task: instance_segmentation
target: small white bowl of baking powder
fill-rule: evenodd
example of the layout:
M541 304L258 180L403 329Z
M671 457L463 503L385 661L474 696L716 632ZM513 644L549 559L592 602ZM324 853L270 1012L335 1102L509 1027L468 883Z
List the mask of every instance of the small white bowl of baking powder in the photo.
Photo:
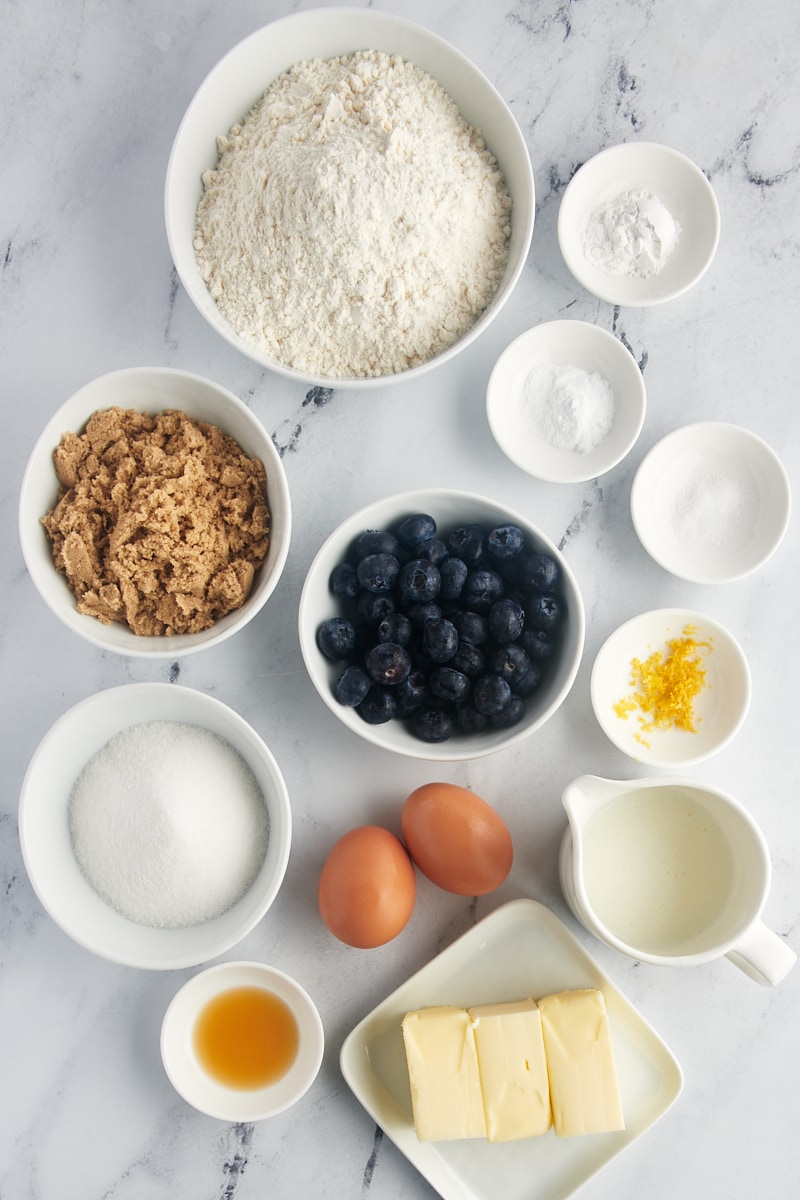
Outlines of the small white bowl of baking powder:
M575 174L562 196L558 218L558 241L565 263L576 280L595 296L615 305L641 307L656 305L685 293L707 272L715 254L720 236L720 213L714 190L700 168L681 152L657 143L626 143L609 148L590 159Z
M759 437L743 427L723 422L701 422L679 428L658 442L648 453L638 468L631 490L631 514L636 533L650 556L671 574L694 583L711 584L728 583L747 576L759 569L778 548L790 520L791 494L787 472L775 451Z
M588 322L563 320L543 323L523 333L505 349L494 367L487 386L486 411L492 434L507 457L522 470L546 482L575 483L597 478L617 465L629 452L640 434L646 410L645 384L639 367L629 350L609 332Z

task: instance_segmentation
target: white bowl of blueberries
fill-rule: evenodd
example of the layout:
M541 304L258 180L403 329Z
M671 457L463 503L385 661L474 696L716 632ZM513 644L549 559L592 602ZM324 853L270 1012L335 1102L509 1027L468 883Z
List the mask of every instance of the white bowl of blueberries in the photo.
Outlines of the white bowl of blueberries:
M329 535L311 564L299 604L299 636L304 661L317 691L330 710L357 735L378 746L422 760L457 761L480 757L514 744L540 728L560 707L575 680L584 647L585 615L578 584L562 555L540 530L520 514L495 501L467 492L433 488L387 497L357 511Z

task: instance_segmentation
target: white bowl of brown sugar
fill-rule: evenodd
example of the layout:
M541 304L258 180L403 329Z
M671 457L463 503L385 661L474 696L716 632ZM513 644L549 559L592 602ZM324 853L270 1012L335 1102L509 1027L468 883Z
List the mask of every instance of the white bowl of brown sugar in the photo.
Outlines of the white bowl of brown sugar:
M179 370L143 367L116 371L93 380L72 396L50 419L32 451L22 482L19 511L20 540L28 572L45 603L69 629L102 649L134 657L174 658L216 645L239 630L258 613L276 587L287 558L291 533L291 506L285 471L270 437L255 415L235 395L208 379Z
M356 388L410 380L461 352L495 319L521 276L531 242L535 205L533 172L525 140L510 109L485 75L453 46L425 28L383 11L339 7L298 12L262 27L232 48L202 81L179 126L168 165L165 196L166 229L173 260L186 293L211 327L234 347L264 367L305 383Z

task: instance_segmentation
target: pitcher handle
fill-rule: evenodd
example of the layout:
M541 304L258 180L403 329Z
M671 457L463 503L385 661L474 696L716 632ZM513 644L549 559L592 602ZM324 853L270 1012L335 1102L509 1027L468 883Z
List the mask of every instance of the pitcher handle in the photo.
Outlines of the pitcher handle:
M797 960L797 955L782 938L766 926L761 920L757 920L749 928L733 949L727 953L726 957L753 980L765 986L774 986L783 980Z

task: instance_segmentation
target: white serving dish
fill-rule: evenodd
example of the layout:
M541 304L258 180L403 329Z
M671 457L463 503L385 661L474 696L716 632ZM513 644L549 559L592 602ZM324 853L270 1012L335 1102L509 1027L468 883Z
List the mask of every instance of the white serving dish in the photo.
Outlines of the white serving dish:
M146 969L163 970L195 966L228 951L258 924L275 900L287 869L291 840L291 809L287 790L277 762L258 734L241 716L215 698L186 687L162 683L136 683L100 691L69 709L49 730L34 753L23 781L19 807L19 829L23 860L34 889L45 910L69 937L86 949L113 962ZM113 910L87 882L76 861L69 830L68 808L71 791L86 762L122 729L144 722L164 720L195 725L209 730L226 740L248 763L263 793L269 815L269 840L264 864L250 888L232 908L215 918L186 928L155 928L135 923Z
M156 659L177 658L218 645L245 626L262 608L278 584L287 558L291 537L291 504L288 483L281 459L266 429L240 399L217 383L191 373L170 368L135 367L112 372L88 382L55 412L41 433L30 456L21 487L19 507L19 533L24 559L32 580L46 604L65 626L99 649L132 657ZM51 544L40 521L57 501L59 489L52 456L64 432L81 433L92 413L115 406L154 414L170 409L180 410L196 420L212 423L235 439L248 456L258 458L265 467L271 529L269 550L243 605L201 632L159 637L137 635L123 623L102 624L96 617L77 612L75 598L65 579L55 568Z
M675 608L645 612L624 623L608 638L599 651L592 669L590 684L591 703L598 722L609 739L630 758L647 765L674 768L696 764L719 752L733 739L744 721L750 704L751 688L750 670L743 650L730 632L714 619L692 610ZM712 650L702 658L707 680L693 704L696 733L676 728L652 730L642 734L636 710L630 712L626 719L617 715L613 705L632 694L631 662L635 657L643 661L656 651L666 652L666 641L681 637L686 626L692 627L695 641L711 641Z
M630 501L633 524L642 545L656 562L676 576L702 585L733 582L754 573L773 555L784 535L791 515L791 492L788 474L776 453L763 440L745 428L725 422L701 422L678 428L658 442L641 462L633 482Z
M539 324L517 337L500 356L490 376L486 396L487 417L493 436L507 457L522 470L544 481L574 483L593 479L613 468L625 457L637 440L643 424L646 406L645 387L641 371L629 350L608 331L584 321L561 320ZM539 435L532 420L525 410L524 393L526 378L533 367L546 365L578 367L589 374L596 373L608 381L614 391L615 409L613 426L603 440L586 454L554 447Z
M565 263L576 280L595 296L614 305L638 307L652 306L680 296L691 288L707 271L715 255L720 235L720 216L718 202L710 183L699 167L677 150L653 142L630 142L608 148L588 160L576 173L564 191L559 210L557 228L559 244ZM645 189L658 198L681 228L677 245L659 273L645 278L632 275L610 276L589 261L584 252L582 240L586 222L597 206L630 189Z
M604 973L564 925L549 909L534 900L520 899L505 904L486 917L393 992L355 1027L343 1044L340 1057L344 1077L367 1112L445 1200L565 1200L652 1126L678 1098L683 1082L681 1068L664 1042ZM624 1131L558 1140L552 1129L540 1137L493 1145L483 1139L420 1143L414 1131L401 1023L406 1011L443 1003L465 1007L482 1003L542 996L562 990L595 986L603 992L608 1013L626 1127Z
M297 1103L312 1085L320 1069L324 1048L323 1026L316 1006L304 988L288 975L266 964L242 961L218 964L193 977L175 995L164 1016L160 1040L162 1060L168 1077L178 1093L193 1107L210 1116L229 1122L251 1122L275 1116ZM250 1089L227 1087L210 1077L199 1062L193 1045L192 1030L202 1008L218 994L239 987L258 987L272 993L286 1004L294 1016L298 1030L298 1049L296 1057L284 1076L267 1086Z
M525 265L532 237L535 209L534 177L526 143L511 111L486 76L458 50L436 34L401 17L371 9L333 7L298 12L264 26L233 47L208 74L189 105L175 137L166 175L165 213L168 242L178 275L189 297L210 326L232 346L261 365L298 382L352 388L364 388L412 380L456 356L488 327L511 295ZM460 340L427 362L399 374L374 378L332 378L295 369L245 343L223 318L198 270L193 245L196 211L202 193L201 175L217 163L217 137L224 134L253 107L269 85L295 63L316 58L327 59L363 48L401 56L428 73L445 89L469 124L479 128L502 171L513 202L509 259L501 285L487 309Z

